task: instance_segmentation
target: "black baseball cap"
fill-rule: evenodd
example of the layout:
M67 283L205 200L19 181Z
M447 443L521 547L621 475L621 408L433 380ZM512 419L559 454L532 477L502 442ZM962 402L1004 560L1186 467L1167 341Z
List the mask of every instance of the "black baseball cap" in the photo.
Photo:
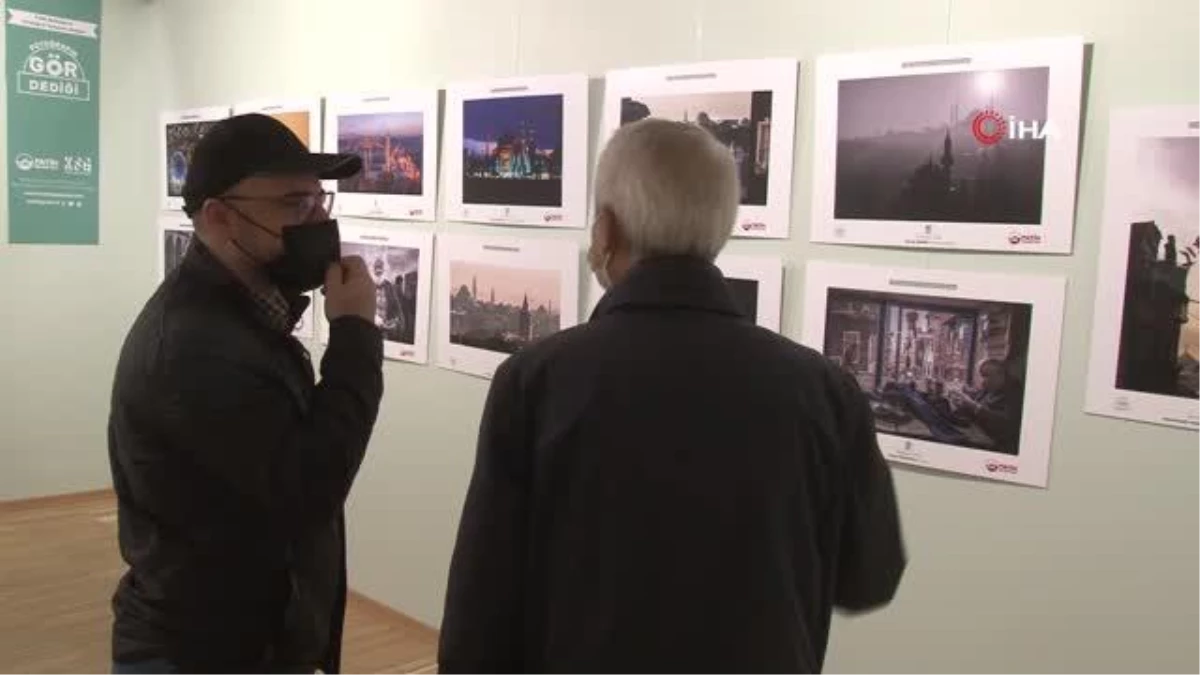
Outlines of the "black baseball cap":
M268 174L312 174L323 180L336 180L350 177L360 172L363 165L361 157L354 154L312 153L286 125L271 116L251 112L223 119L214 125L197 143L192 154L182 192L185 214L193 216L208 199L219 196L237 183L250 176Z

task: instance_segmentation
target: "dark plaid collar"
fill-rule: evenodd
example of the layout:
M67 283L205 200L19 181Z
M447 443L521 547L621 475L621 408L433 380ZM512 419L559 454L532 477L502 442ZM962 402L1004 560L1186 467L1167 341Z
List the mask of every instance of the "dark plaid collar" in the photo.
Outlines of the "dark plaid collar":
M240 281L197 237L193 237L183 264L198 272L215 285L233 290L240 296L249 300L249 305L257 319L273 330L286 335L292 333L297 323L312 300L303 294L293 299L286 296L276 287L272 286L265 290L259 291L251 289Z

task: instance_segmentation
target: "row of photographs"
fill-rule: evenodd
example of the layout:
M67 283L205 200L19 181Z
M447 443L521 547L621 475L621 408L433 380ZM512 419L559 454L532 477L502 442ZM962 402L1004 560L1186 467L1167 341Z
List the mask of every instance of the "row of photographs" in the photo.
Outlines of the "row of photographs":
M804 111L813 124L811 240L818 242L966 250L992 250L1068 254L1072 247L1083 74L1084 40L1072 37L829 55L816 60L814 107ZM448 84L446 89L441 152L443 215L445 220L521 226L583 228L587 223L588 145L588 77L576 74ZM741 184L741 204L733 236L778 239L790 237L799 62L794 59L762 59L672 65L608 71L605 76L600 146L620 126L650 116L691 122L710 131L735 156ZM162 115L163 208L178 210L191 149L214 122L233 113L262 112L279 118L315 150L358 153L366 162L362 174L336 183L338 216L435 221L439 196L438 93L437 89L317 99L260 101Z
M859 382L871 402L883 451L892 461L1042 487L1047 483L1065 283L1058 277L1008 276L811 262L807 267L802 343L820 350ZM505 358L538 340L579 323L581 249L571 240L437 234L346 224L342 234L343 255L362 255L376 284L376 321L383 333L387 358L437 366L488 378ZM783 280L783 261L774 257L723 255L717 261L742 312L764 328L780 332ZM161 231L160 270L167 276L179 263L191 242L192 230L177 218L164 220ZM295 330L299 338L327 342L328 326L319 310L310 310ZM604 292L592 279L587 303L593 309Z

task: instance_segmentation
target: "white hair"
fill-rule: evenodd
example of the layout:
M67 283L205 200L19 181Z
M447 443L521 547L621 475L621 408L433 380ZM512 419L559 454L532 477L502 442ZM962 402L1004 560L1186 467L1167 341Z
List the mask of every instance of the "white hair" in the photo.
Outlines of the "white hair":
M733 154L706 130L688 123L649 118L618 128L599 158L594 192L596 210L607 208L611 211L637 258L652 255L694 255L713 261L725 245L732 232L740 199L740 190Z

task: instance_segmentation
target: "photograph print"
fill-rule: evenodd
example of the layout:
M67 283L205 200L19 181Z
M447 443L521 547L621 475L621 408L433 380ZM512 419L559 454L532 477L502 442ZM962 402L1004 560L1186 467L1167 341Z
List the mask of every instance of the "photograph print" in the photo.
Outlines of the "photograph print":
M587 138L587 76L565 75L451 85L447 90L445 163L448 218L460 221L550 227L581 227L585 226Z
M1111 116L1105 219L1094 321L1092 356L1087 409L1092 412L1194 429L1198 427L1200 332L1197 258L1200 253L1200 113L1194 105L1120 110Z
M158 254L159 266L159 281L165 280L181 263L189 248L194 232L192 227L185 217L165 218L160 221Z
M363 259L374 283L376 303L375 322L383 334L385 357L422 364L427 362L429 279L432 268L432 235L427 233L394 231L376 227L345 225L343 229L341 246L342 256L358 256ZM322 317L323 340L328 340L328 322Z
M440 334L439 365L486 378L507 357L559 331L576 324L578 320L578 281L580 253L576 242L440 235L438 239L438 283Z
M195 146L202 136L221 119L228 117L230 108L212 107L190 110L164 113L162 117L163 137L163 173L165 188L163 194L162 209L167 210L182 210L182 192L191 158Z
M1072 230L1082 70L1082 40L1068 39L829 56L820 58L817 69L817 136L813 225L814 240L847 243L1037 252L1069 252Z
M436 192L438 165L436 140L437 132L438 91L429 90L331 97L326 100L325 147L341 153L357 154L363 161L363 170L355 176L338 181L326 181L328 189L336 191L335 211L337 215L387 219L431 221L436 217Z
M732 224L734 237L787 238L790 222L798 63L792 59L763 59L757 60L706 62L614 70L606 74L602 144L620 127L649 117L691 123L705 129L729 151L736 163L741 193L737 221Z
M803 343L818 350L856 382L869 401L885 456L894 461L1030 485L1045 486L1065 284L1063 280L811 263Z
M281 122L300 139L302 143L312 151L320 151L321 142L320 133L321 106L320 99L304 100L265 100L245 102L234 106L234 114L261 113L272 117Z

